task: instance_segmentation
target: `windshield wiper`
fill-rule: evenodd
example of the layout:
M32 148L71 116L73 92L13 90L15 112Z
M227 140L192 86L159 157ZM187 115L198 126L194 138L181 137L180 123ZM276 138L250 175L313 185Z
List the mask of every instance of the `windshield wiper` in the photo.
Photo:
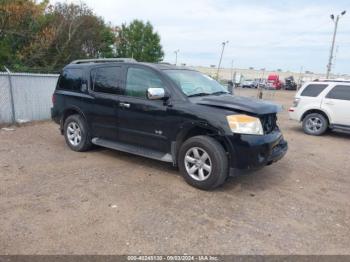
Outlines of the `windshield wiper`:
M216 95L227 94L230 92L224 91L218 91L211 94L212 95Z
M202 93L199 93L188 95L188 97L203 96L207 96L212 94L208 93L200 92Z

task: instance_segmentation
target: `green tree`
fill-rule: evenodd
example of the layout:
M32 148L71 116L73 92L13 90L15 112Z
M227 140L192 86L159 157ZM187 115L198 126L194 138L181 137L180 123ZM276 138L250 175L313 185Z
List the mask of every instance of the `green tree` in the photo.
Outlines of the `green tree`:
M76 4L58 3L53 6L48 4L48 0L39 2L35 0L0 0L0 67L6 66L15 71L46 72L56 72L69 62L76 59L106 57L115 57L114 46L116 41L115 34L110 25L106 24L102 18L95 15L92 10L84 4Z
M102 18L94 15L92 10L84 4L76 5L77 4L58 3L49 10L45 16L47 23L40 33L36 35L32 42L28 46L23 49L21 57L24 64L29 67L37 66L45 68L51 71L57 71L72 60L88 58L109 57L116 56L113 52L113 45L115 42L115 36L110 26L105 23Z
M17 55L19 50L21 50L25 45L29 44L41 28L41 20L40 18L43 14L48 4L48 0L37 3L33 0L0 0L0 64L1 70L4 65L13 68L16 64L20 63Z
M147 62L158 62L162 60L164 55L160 41L160 37L158 33L153 31L153 27L149 22L143 23L145 22L139 20L135 20L128 24L122 24L122 26L116 30L117 39L116 44L116 51L117 57L132 57L138 61Z

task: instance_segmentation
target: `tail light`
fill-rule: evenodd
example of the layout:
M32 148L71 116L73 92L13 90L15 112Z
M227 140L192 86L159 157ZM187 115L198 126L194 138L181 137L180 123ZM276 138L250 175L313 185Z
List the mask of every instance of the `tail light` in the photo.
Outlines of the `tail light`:
M299 98L295 98L293 102L293 107L297 107L299 103L300 99Z
M54 105L56 102L56 97L54 93L52 96L52 104Z
M299 103L300 99L301 98L295 98L293 102L293 107L297 107Z

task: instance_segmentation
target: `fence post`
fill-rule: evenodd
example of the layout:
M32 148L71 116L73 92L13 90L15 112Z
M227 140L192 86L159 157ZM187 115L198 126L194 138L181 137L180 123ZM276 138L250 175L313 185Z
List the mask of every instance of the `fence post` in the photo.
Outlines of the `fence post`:
M12 124L15 124L16 120L16 116L14 103L13 90L12 80L11 76L11 72L5 65L4 67L8 74L9 85L10 93L11 110L12 112Z

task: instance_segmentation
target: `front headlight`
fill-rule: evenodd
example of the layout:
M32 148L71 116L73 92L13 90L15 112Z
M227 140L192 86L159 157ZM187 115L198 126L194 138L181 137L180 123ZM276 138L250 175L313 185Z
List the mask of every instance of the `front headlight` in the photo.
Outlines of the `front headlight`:
M253 117L246 115L228 115L230 116L226 116L229 126L233 133L245 134L258 135L262 135L264 134L263 129L261 122L259 118Z

